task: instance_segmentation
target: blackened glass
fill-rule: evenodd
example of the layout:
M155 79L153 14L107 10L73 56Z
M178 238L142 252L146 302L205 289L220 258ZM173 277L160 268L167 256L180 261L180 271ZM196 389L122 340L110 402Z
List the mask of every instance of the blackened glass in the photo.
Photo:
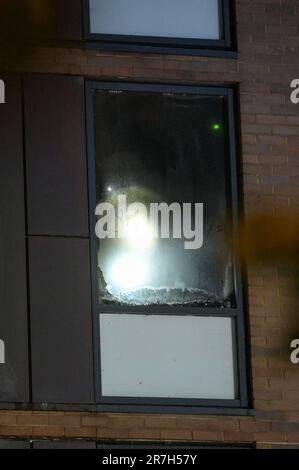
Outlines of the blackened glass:
M116 219L120 196L126 198L127 207L133 203L142 203L150 214L150 205L163 203L169 205L176 203L182 208L182 226L184 204L191 204L191 226L195 227L195 204L203 204L203 245L197 249L186 249L186 238L182 229L182 238L174 237L171 212L169 238L153 237L151 220L145 220L140 213L133 214L122 237L109 238L98 240L98 263L100 303L122 305L148 305L229 308L235 306L233 264L230 246L230 201L228 180L229 162L226 125L227 103L225 97L188 94L96 90L94 94L94 123L97 199L97 203L110 203L115 209Z

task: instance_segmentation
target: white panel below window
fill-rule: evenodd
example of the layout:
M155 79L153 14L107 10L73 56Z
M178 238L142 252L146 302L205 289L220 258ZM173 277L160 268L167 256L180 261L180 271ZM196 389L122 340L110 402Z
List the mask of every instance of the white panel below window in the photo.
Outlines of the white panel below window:
M218 0L90 0L90 15L91 33L121 35L146 36L159 37L199 39L209 39L220 40L219 13L219 4Z
M185 399L237 399L234 338L234 320L230 318L202 317L188 316L153 316L118 314L101 314L100 318L102 393L105 397L180 398Z

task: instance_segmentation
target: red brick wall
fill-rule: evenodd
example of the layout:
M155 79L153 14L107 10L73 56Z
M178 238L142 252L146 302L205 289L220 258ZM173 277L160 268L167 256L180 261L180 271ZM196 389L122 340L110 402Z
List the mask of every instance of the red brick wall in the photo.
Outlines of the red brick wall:
M299 4L297 0L237 0L239 60L104 52L57 48L39 48L23 51L1 49L1 70L77 74L87 76L153 81L172 81L188 83L226 83L239 84L241 113L244 186L246 215L256 211L270 211L274 213L280 209L299 211L299 106L290 103L290 82L299 76ZM299 366L290 364L290 341L299 336L298 300L292 289L294 275L286 265L265 266L261 262L259 266L249 267L249 296L251 335L254 411L256 417L222 417L86 413L16 412L0 412L0 436L53 437L72 437L122 439L247 442L257 442L258 448L299 443Z

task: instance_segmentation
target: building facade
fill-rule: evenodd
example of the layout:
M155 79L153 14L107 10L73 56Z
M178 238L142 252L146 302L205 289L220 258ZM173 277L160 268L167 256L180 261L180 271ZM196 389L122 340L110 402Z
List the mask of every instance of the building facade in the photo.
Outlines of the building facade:
M299 447L299 366L291 362L291 342L299 336L298 303L294 270L280 257L248 264L244 270L236 246L240 236L239 225L254 214L298 213L299 143L299 104L290 98L299 77L299 3L293 0L229 1L189 2L164 10L157 1L156 10L127 1L127 9L108 8L106 1L57 0L1 2L0 102L0 248L1 252L0 315L0 445L25 446L64 446L94 448L98 445L149 445L153 442L170 445L256 446L260 448L288 448ZM115 239L97 241L95 209L101 201L112 202L119 193L126 195L129 202L153 203L162 202L204 202L204 239L199 256L193 251L184 250L175 238L156 248L145 274L145 226L135 225L132 247L126 253Z

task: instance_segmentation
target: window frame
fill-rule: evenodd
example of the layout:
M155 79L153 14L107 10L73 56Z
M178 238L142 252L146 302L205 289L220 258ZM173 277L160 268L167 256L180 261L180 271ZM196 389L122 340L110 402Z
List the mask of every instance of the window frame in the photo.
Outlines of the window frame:
M219 4L219 8L220 24L222 29L223 39L216 40L202 39L175 38L143 36L91 33L90 20L90 0L83 0L83 10L84 38L88 43L89 47L97 49L104 49L121 51L151 53L189 55L215 57L237 58L236 45L235 22L235 9L234 0L218 0Z
M235 343L236 353L236 367L238 386L239 398L234 400L210 399L194 399L111 397L103 397L101 393L101 367L100 334L99 318L101 314L117 314L156 315L185 316L183 307L135 306L99 305L97 260L98 242L95 232L96 216L90 211L90 244L94 346L95 380L95 396L98 411L125 412L150 412L193 414L213 414L246 415L250 414L249 408L250 404L248 374L249 369L248 356L248 351L247 311L245 301L247 295L245 287L246 273L241 265L239 253L234 252L234 270L236 301L236 308L192 308L192 316L234 318L236 335ZM227 100L227 120L226 124L227 138L227 153L230 157L230 166L227 178L230 186L228 197L230 198L232 234L234 242L239 239L239 227L243 207L239 176L239 158L236 121L236 92L231 86L218 86L145 83L138 82L85 80L88 169L89 189L89 208L96 208L96 187L93 97L94 92L106 90L165 93L181 93L214 96L224 96Z

